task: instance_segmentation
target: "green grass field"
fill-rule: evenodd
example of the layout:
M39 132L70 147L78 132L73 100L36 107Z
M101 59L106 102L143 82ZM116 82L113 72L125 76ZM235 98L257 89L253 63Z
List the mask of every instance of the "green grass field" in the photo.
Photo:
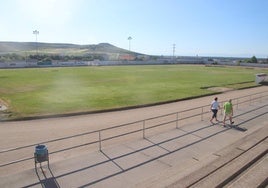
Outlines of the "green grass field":
M223 87L245 87L254 86L255 74L261 72L268 73L268 69L258 69L238 67L213 67L186 65L160 65L156 66L117 66L83 67L55 68L8 69L0 69L0 99L5 102L8 106L9 119L24 117L29 117L43 115L59 114L79 112L84 112L108 109L147 104L186 98L214 93L206 88L214 86Z

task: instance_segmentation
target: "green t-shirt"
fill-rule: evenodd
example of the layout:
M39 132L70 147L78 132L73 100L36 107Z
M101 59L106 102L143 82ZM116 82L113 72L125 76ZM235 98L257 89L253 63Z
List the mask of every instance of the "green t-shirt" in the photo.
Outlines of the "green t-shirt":
M227 101L224 105L224 109L225 113L230 114L232 111L232 103L228 102Z

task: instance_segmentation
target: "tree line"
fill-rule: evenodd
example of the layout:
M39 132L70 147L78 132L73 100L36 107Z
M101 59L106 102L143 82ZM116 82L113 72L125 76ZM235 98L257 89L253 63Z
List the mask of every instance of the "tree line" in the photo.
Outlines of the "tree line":
M30 61L43 62L62 61L87 61L99 60L101 61L106 59L104 58L108 56L104 54L90 54L81 56L75 55L68 55L48 54L39 54L23 55L15 53L10 53L8 54L4 54L0 55L0 62L4 62L21 61ZM253 56L250 58L240 59L238 63L263 63L268 64L268 58L265 59L260 61L254 56Z
M6 54L0 55L0 62L4 62L21 61L41 61L45 62L58 61L92 61L96 59L100 60L104 60L104 56L106 55L98 54L91 54L83 56L71 55L63 55L65 56L54 54L39 54L24 56L19 54L13 53L9 53L11 54Z

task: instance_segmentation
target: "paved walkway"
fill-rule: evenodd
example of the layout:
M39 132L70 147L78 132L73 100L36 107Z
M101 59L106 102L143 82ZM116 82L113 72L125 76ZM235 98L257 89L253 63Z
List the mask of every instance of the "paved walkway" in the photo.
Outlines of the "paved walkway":
M69 187L164 187L171 184L181 178L217 158L217 153L229 145L263 127L267 127L268 111L268 100L247 104L235 110L235 124L244 129L240 129L233 127L229 127L225 128L219 124L213 125L209 125L208 116L206 121L189 122L176 128L170 127L163 131L146 134L146 139L141 138L130 141L126 140L117 144L107 144L102 147L102 152L88 147L85 153L80 151L76 156L61 156L62 158L56 159L51 155L50 169L45 164L42 171L39 167L36 172L33 167L33 161L31 161L31 165L21 166L15 170L10 167L0 168L0 187L24 187L22 186L34 187ZM195 106L200 106L209 104L214 97L203 97L203 98L146 108L100 114L93 114L86 116L80 116L55 119L38 120L22 122L9 122L1 123L0 127L1 141L0 145L1 151L15 147L42 142L56 138L67 136L138 120L165 114L191 108ZM220 101L226 100L244 95L268 90L266 86L262 87L238 91L233 91L218 95Z

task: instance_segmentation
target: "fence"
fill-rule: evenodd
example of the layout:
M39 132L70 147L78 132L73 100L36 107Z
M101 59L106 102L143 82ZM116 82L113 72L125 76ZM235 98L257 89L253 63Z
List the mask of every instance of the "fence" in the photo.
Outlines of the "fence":
M33 148L38 144L44 144L48 146L50 156L55 156L54 160L58 160L66 157L74 156L77 150L81 152L86 152L90 147L100 151L107 145L110 145L122 140L123 137L127 137L127 139L136 138L145 138L158 132L162 132L168 129L177 129L181 126L189 122L189 120L196 121L204 120L204 117L210 114L208 105L198 107L176 112L154 117L120 125L98 130L70 136L47 141L40 143L36 143L24 146L3 150L0 151L0 156L2 164L0 164L0 168L6 167L10 165L15 165L19 163L29 161L34 159L33 154ZM262 93L257 93L232 99L234 108L238 109L242 105L250 105L256 102L261 102L268 98L268 92L260 92ZM220 106L223 106L223 101ZM222 115L222 110L220 112ZM65 153L70 152L72 153Z

